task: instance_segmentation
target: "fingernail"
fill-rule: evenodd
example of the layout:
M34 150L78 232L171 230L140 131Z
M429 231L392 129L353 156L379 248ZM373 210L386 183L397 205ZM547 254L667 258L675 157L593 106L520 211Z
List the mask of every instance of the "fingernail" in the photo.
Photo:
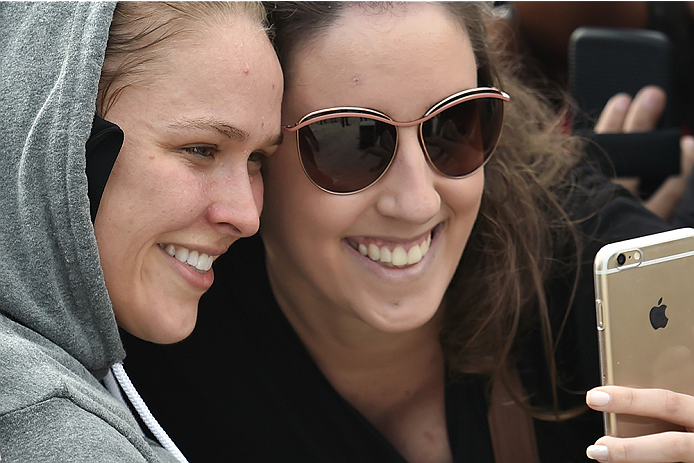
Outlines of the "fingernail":
M608 448L603 445L589 445L586 450L586 455L590 458L594 460L605 461L608 459Z
M610 402L611 398L609 394L605 392L601 391L588 391L586 397L586 401L588 405L597 406L605 406Z

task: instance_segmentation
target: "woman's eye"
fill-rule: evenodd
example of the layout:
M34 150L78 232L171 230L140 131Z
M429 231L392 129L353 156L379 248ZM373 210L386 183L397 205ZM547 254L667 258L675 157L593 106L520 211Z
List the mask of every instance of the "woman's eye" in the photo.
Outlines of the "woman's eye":
M257 151L252 153L251 153L248 159L249 168L249 172L254 173L259 171L264 166L265 162L269 157L267 153Z
M251 153L248 160L251 163L258 164L262 164L269 157L267 153L261 151L257 151Z
M192 146L183 148L183 151L198 157L205 158L212 158L217 150L213 147L209 146Z

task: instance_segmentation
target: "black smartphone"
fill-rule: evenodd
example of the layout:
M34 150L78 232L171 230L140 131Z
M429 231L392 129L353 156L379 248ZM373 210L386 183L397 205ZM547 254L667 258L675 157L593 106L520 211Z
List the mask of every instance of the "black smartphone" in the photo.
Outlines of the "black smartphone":
M569 88L572 97L579 107L572 120L575 132L590 139L587 150L614 176L635 176L644 178L663 177L678 173L680 169L680 132L673 114L673 103L669 100L656 130L639 134L593 134L592 129L600 113L609 99L617 93L624 92L633 96L644 86L657 85L670 95L672 86L671 72L670 41L664 33L654 30L582 27L574 30L569 43Z

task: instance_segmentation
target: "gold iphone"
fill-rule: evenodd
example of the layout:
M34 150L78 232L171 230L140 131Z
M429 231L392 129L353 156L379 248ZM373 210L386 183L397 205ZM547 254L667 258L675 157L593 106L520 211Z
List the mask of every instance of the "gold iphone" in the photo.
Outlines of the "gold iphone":
M600 348L600 362L603 384L645 388L662 388L694 395L694 228L683 228L604 245L596 255L594 265L597 325ZM621 414L605 414L605 429L608 436L628 437L682 429L674 425L653 419Z

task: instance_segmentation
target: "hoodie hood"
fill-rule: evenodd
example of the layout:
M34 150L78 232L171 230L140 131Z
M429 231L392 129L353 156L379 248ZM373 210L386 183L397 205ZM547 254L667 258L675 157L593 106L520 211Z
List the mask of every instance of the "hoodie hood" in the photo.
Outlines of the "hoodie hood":
M94 116L98 84L115 3L71 2L1 2L0 9L0 111L3 119L0 131L0 256L0 313L55 343L93 372L100 372L125 356L102 272L90 214L84 145L89 138Z

